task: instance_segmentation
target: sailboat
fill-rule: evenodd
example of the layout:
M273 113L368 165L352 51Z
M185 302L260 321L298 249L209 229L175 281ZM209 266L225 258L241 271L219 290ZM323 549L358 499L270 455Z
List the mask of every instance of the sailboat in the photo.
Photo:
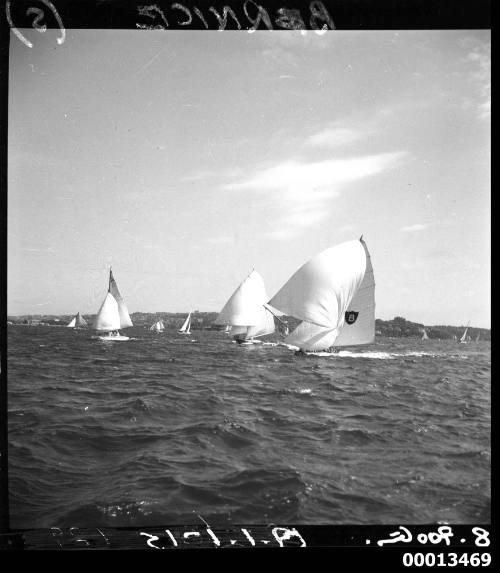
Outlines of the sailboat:
M184 334L188 335L192 333L190 332L191 320L191 312L189 312L189 313L181 327L178 332Z
M161 319L157 321L150 327L150 331L159 332L163 332L165 328L162 319Z
M111 269L110 270L108 291L93 324L93 328L98 331L108 332L107 334L98 336L99 340L112 341L122 341L129 340L129 337L120 334L118 330L133 326L128 310L119 291Z
M271 300L267 304L285 314L290 315L302 321L283 341L287 346L297 349L302 353L326 351L338 347L368 344L373 342L375 337L375 282L370 256L362 236L359 240L349 241L327 249L314 257L299 268Z
M469 325L468 323L463 334L459 342L463 344L467 343L470 339L467 334L468 332Z
M215 324L227 325L231 327L230 331L235 341L241 345L247 345L259 343L258 338L274 332L275 326L273 313L265 305L268 299L263 279L257 271L253 270L237 288L228 300L215 320Z
M87 322L81 315L79 311L66 326L72 328L81 328L87 326Z
M476 338L475 341L475 342L479 342L480 340L480 333L478 333Z
M425 327L422 332L422 336L421 340L428 340L429 338L426 332Z

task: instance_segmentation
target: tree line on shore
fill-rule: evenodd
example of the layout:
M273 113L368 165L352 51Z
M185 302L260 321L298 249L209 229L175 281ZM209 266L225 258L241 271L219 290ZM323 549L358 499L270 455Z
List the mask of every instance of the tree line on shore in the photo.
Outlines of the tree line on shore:
M429 339L460 339L467 325L460 326L438 325L430 326L410 321L398 316L390 320L375 319L376 336L381 337L404 338L421 338L424 328ZM136 312L131 314L134 325L140 327L148 327L156 321L161 319L167 329L178 329L186 318L187 312L179 313L160 312L156 313ZM12 324L61 326L67 324L74 315L24 315L8 317L8 322ZM218 314L217 312L204 312L194 311L192 315L191 330L224 330L223 326L213 324ZM479 335L482 340L491 340L491 330L470 326L468 332L473 340ZM279 317L289 324L290 331L300 322L292 317ZM83 315L86 321L91 325L95 315Z

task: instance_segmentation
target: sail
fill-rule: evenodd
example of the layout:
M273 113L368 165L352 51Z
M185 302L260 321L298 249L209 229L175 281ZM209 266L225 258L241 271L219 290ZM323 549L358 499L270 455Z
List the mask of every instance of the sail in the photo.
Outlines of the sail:
M268 304L284 313L295 317L304 321L328 328L338 328L342 321L350 303L364 278L367 265L367 257L365 248L361 241L356 240L343 243L322 252L303 265L285 284L271 300Z
M214 323L235 326L258 326L262 321L262 309L267 300L267 295L265 289L264 282L260 274L253 270L237 288L226 303Z
M425 329L423 329L422 338L420 339L425 340L427 340L429 338L427 334Z
M285 343L307 350L321 350L333 346L348 346L371 343L375 338L375 281L370 256L363 240L350 241L329 249L317 255L299 269L268 303L284 313L303 320L298 327L285 338Z
M262 336L273 333L275 329L274 317L271 312L262 305L261 308L259 321L257 325L248 326L246 334L246 338L254 338Z
M133 326L128 310L125 304L122 296L119 291L115 280L110 269L109 286L109 291L113 296L117 302L120 319L120 326L117 328L124 328L128 327Z
M164 329L164 325L162 320L158 320L160 321L155 322L150 328L151 331L162 332Z
M479 342L480 340L480 333L478 333L476 338L475 342Z
M338 336L339 332L337 328L325 328L305 321L300 323L294 331L287 336L284 340L286 344L299 347L303 350L314 351L323 350L332 346Z
M71 321L67 324L67 327L75 327L76 325L76 317L77 316L73 317Z
M191 319L191 312L189 312L189 313L183 324L180 329L179 332L184 332L188 333L190 331Z
M364 242L361 240L366 256L366 270L361 284L355 293L345 313L343 313L343 319L339 324L339 334L334 343L334 347L368 344L373 343L375 338L375 284L374 275L371 258ZM347 316L355 316L355 320L352 324L349 320L345 320Z
M118 330L121 326L121 322L118 304L111 292L108 292L104 300L94 321L93 326L95 330L107 331Z
M467 337L468 327L466 327L466 328L461 338L460 337L460 342L462 342L462 343L467 341Z
M87 321L83 318L79 312L78 313L75 318L75 326L80 327L87 326Z

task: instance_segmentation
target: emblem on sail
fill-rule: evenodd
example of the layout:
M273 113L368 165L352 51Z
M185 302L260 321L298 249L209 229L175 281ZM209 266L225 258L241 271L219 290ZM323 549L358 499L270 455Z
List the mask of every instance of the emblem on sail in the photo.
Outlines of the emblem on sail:
M345 323L349 325L351 325L355 323L357 318L359 314L359 312L351 311L346 311L345 316Z

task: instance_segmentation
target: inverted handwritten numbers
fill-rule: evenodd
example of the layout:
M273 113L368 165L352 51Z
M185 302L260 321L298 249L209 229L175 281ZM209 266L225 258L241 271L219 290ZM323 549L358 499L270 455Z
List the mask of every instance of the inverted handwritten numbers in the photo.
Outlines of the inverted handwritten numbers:
M32 22L32 27L40 33L44 33L47 28L46 24L41 23L46 17L45 12L39 8L31 7L26 11L26 15L35 17ZM29 48L33 48L33 43L28 40L17 28L14 24L11 13L11 0L7 0L6 5L6 19L14 34ZM60 46L64 43L66 36L66 32L61 18L54 5L48 0L38 0L50 10L55 18L61 32L61 36L57 38L57 42Z
M157 547L154 543L154 542L159 540L159 537L155 535L150 534L146 532L140 532L139 534L142 536L146 536L150 539L147 539L147 545L152 548L155 549L160 549L160 547Z
M279 545L283 547L283 541L289 541L293 538L298 538L300 541L300 547L306 547L306 543L298 531L294 528L288 528L276 527L272 529L272 533Z
M472 532L476 537L475 541L475 545L479 547L486 547L490 545L489 534L490 533L482 528L476 527L475 527L473 529L472 527Z

